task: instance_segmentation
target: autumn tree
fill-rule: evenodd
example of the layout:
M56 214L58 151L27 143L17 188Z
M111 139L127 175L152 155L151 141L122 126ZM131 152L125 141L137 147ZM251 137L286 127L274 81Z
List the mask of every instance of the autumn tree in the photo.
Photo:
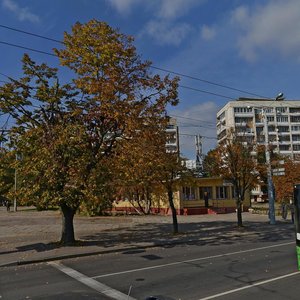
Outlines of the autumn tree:
M55 50L62 64L73 70L74 78L71 84L61 85L56 69L49 67L45 64L37 64L25 55L23 61L24 76L18 80L12 80L0 88L1 104L1 112L10 114L17 123L11 130L15 133L15 143L23 155L19 168L25 174L21 189L23 199L41 205L58 205L61 209L63 222L61 240L62 244L73 244L75 240L73 222L74 215L82 202L97 201L103 192L103 188L109 179L109 158L114 152L119 141L123 139L129 139L135 135L143 119L147 117L148 109L153 106L163 114L167 104L177 104L177 79L163 78L149 73L150 62L143 62L137 54L133 42L133 38L125 35L107 25L106 23L93 20L85 24L75 23L71 34L65 33L63 49Z
M4 140L1 142L2 146L0 148L0 202L3 202L8 200L12 195L15 196L14 186L15 184L15 170L14 165L15 161L15 157L8 147L4 146L4 144L6 144Z
M162 188L162 191L167 194L167 198L171 209L172 214L173 226L173 233L175 234L179 232L177 216L177 211L175 207L174 200L174 192L181 188L185 184L189 184L194 181L194 176L193 172L187 169L184 164L182 160L177 153L162 151L160 157L160 161L157 167L159 174L159 182Z
M246 144L240 140L238 136L232 133L231 138L226 140L218 145L215 149L211 150L207 155L206 161L205 165L210 175L220 176L224 179L230 181L233 185L235 192L237 219L237 226L243 226L242 217L242 205L247 191L254 187L257 181L256 158L252 155L253 147L254 146Z
M294 186L296 184L300 182L300 173L299 162L295 161L290 158L285 158L284 163L282 164L277 164L275 167L284 169L284 175L278 176L273 176L273 182L275 187L276 193L276 199L280 202L287 202L287 203L293 198Z
M135 138L129 142L125 141L125 144L120 143L121 148L116 157L117 165L118 180L115 185L118 187L120 194L127 197L133 205L137 205L137 210L149 214L154 196L157 198L166 199L172 212L173 228L173 233L178 233L177 211L175 207L173 195L182 185L186 181L193 178L193 174L189 172L182 162L177 151L173 152L166 148L168 136L166 129L169 123L169 118L166 116L160 116L160 121L158 122L158 116L149 119L144 124L143 130L139 131ZM120 164L117 160L121 160Z
M114 158L114 177L115 179L113 183L116 188L117 198L126 199L129 201L138 213L149 214L151 211L153 200L153 196L157 187L157 180L159 176L157 169L157 161L159 154L157 151L162 146L165 152L165 140L159 137L165 134L165 129L162 122L157 122L158 118L157 117L151 118L144 123L132 139L123 139L119 144L116 150Z

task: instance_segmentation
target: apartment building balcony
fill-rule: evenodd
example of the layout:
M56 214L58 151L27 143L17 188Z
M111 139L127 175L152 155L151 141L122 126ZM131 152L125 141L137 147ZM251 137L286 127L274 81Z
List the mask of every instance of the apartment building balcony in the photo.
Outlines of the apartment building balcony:
M175 128L167 128L165 129L166 133L171 133L176 134L177 133L177 129Z
M217 136L221 135L220 136L222 137L226 135L226 127L224 126L220 127L222 128L217 128Z
M255 135L253 131L238 131L235 133L239 136L254 136Z
M253 112L235 112L234 115L236 117L245 117L252 118L253 116Z
M217 125L224 124L225 124L226 120L225 116L224 118L221 119L217 119Z
M171 148L177 148L177 143L171 143L167 142L166 145L166 147Z
M292 114L299 114L300 116L300 107L290 107L289 109L289 113Z
M277 132L278 136L281 137L282 135L282 137L286 136L290 136L290 132Z
M263 121L255 121L255 126L258 127L263 127L264 125Z
M249 123L243 122L235 122L235 127L246 127L250 124Z

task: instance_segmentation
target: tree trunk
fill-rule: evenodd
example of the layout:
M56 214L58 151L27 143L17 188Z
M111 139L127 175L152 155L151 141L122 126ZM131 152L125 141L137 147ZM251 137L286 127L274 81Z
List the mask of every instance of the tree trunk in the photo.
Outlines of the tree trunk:
M243 226L242 217L242 203L239 199L236 204L237 212L237 223L238 227L242 227Z
M173 232L174 234L178 233L178 229L177 214L174 204L173 199L173 193L172 189L169 189L168 192L168 198L172 213L173 223Z
M61 207L62 215L62 230L61 239L60 241L62 245L71 246L69 245L74 245L75 241L74 230L73 220L77 209L76 208L72 208L66 205L67 204L63 204L59 207Z

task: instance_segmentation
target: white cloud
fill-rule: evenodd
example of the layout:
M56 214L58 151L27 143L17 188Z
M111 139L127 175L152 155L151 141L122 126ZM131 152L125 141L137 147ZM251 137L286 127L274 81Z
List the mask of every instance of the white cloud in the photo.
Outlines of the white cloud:
M149 1L137 0L105 0L118 11L118 13L126 15L131 12L133 8L139 5L143 7L146 10L151 11L153 15L158 17L160 19L175 19L185 14L192 8L200 4L205 0L200 1L198 0L153 0Z
M35 15L36 14L31 13L27 7L21 7L16 3L12 0L2 0L2 6L6 9L12 12L17 16L18 20L23 21L29 21L35 23L39 22L40 20L39 16Z
M193 8L208 0L153 0L149 1L141 0L105 0L122 15L127 16L132 12L135 7L139 6L140 9L147 11L150 15L151 20L149 20L141 31L139 35L147 35L156 40L160 45L179 45L190 31L191 26L186 23L178 23L176 20L189 12Z
M146 34L150 36L158 42L158 44L165 45L179 45L189 32L190 32L191 28L188 24L184 23L173 24L169 22L161 21L151 21L147 23L145 28L142 32L142 34Z
M264 6L258 6L251 10L247 7L243 6L238 8L233 12L231 22L236 26L242 30L238 40L238 44L240 55L249 61L255 61L258 57L260 53L268 51L269 52L276 51L286 56L291 55L296 56L300 60L300 6L298 0L279 0L275 1L270 1Z
M131 12L132 8L137 4L141 2L141 0L107 0L120 14L124 14L126 15Z
M201 32L201 37L205 40L210 40L214 39L214 38L216 34L216 30L213 28L206 25L204 25L203 27L202 25Z
M193 7L197 5L199 5L199 0L162 0L157 3L159 3L158 8L158 16L163 19L167 18L168 19L174 19L179 17L185 14Z
M248 16L249 14L248 7L244 6L240 6L235 9L232 14L232 22L236 22L240 24L248 24L244 21L250 16Z

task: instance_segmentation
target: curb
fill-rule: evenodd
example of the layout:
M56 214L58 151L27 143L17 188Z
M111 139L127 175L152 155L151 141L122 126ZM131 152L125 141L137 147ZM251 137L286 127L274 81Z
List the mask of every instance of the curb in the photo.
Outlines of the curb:
M23 260L13 261L9 263L1 264L0 265L0 270L1 268L25 265L43 263L53 261L68 259L98 255L104 254L117 253L125 251L137 250L142 249L150 249L152 248L166 246L183 244L192 242L192 240L188 240L190 241L177 241L175 242L157 243L149 245L144 245L129 247L120 248L116 248L108 250L104 250L92 252L88 252L75 254L70 254L60 255L53 257L48 257L37 259Z

